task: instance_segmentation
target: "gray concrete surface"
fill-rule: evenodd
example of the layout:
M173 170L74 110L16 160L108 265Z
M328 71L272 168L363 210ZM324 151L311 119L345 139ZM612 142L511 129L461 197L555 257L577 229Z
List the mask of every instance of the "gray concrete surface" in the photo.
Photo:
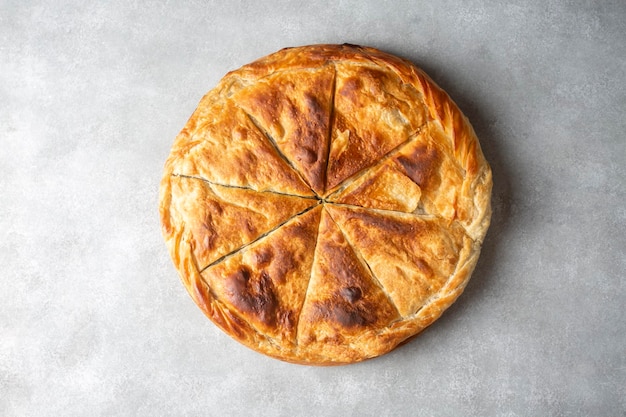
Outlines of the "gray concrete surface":
M0 351L0 416L201 416L224 415L267 416L626 416L626 373L626 4L622 1L399 1L261 2L29 1L0 1ZM170 261L160 234L157 213L157 190L163 164L175 136L202 97L225 72L282 47L323 42L368 44L410 59L422 67L452 95L473 122L494 172L494 217L477 270L464 295L434 326L405 346L381 358L348 367L318 368L292 365L266 358L237 344L214 327L187 296Z

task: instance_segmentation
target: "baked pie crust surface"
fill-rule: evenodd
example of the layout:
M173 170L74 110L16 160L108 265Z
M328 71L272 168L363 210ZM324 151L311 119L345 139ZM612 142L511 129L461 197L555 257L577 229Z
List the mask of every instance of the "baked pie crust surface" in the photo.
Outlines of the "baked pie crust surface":
M257 351L290 362L319 365L352 363L384 354L434 322L462 292L477 261L490 218L491 173L471 125L448 96L429 77L411 63L375 49L350 45L316 45L284 49L227 74L204 98L174 142L160 187L160 211L163 234L175 265L193 300L215 324L235 339Z

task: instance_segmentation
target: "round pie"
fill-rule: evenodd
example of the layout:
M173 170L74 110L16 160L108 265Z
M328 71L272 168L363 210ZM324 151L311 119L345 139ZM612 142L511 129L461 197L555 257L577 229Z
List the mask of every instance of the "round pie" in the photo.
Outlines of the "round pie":
M471 125L443 90L411 63L375 49L350 45L316 45L284 49L227 74L203 99L175 141L164 170L160 191L160 211L163 233L176 268L193 300L219 328L245 345L269 356L296 363L326 365L351 363L385 354L432 323L462 292L474 268L490 219L491 172Z

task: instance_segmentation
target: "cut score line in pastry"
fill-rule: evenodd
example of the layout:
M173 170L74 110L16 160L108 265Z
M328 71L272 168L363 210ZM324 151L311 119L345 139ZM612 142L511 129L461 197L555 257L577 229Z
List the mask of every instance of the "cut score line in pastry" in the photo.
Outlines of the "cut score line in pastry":
M292 215L270 229L259 235L251 241L236 247L216 259L211 260L208 264L198 266L200 272L214 265L219 263L265 237L269 234L278 229L293 219L300 216L319 205L326 206L326 205L340 207L357 209L380 215L395 217L400 216L404 218L420 218L426 220L434 220L436 219L458 224L463 228L465 235L471 238L463 224L454 219L446 219L440 215L415 211L409 212L385 208L366 207L358 204L350 204L334 201L328 201L323 198L310 196L306 197L296 196L273 191L262 191L256 190L250 187L226 185L207 180L201 177L178 174L170 174L174 178L185 178L189 180L205 182L208 186L215 186L229 188L235 190L245 190L253 193L264 194L273 194L277 196L294 197L301 198L312 202L307 208Z
M273 232L277 230L294 219L303 215L313 209L319 205L319 203L311 206L282 222L276 226L269 230L265 232L256 238L249 242L230 252L213 261L204 267L199 269L199 273L203 272L207 269L215 265L220 263L230 257L240 252L246 248L261 240L266 237Z
M355 246L348 237L343 229L339 224L333 217L331 213L328 210L327 212L331 220L336 226L341 233L343 237L356 257L363 266L365 266L372 278L374 283L378 286L386 297L389 302L393 307L398 315L401 316L400 311L391 297L378 278L374 273L371 267L368 262L364 259L362 254Z
M337 183L329 180L331 168L331 154L338 151L332 149L339 138L335 136L338 123L336 108L336 98L340 88L338 79L340 75L336 64L332 61L324 66L333 68L318 80L324 79L325 86L320 89L312 88L292 91L289 81L285 84L290 92L275 95L271 90L260 93L249 93L243 90L240 95L241 103L232 103L242 111L254 127L287 165L291 168L316 196L324 198L333 193L361 175L373 166L383 161L416 136L432 120L426 114L421 123L413 125L411 130L406 132L406 139L389 149L384 145L381 153L372 160L365 159L359 169ZM286 119L270 119L268 115L259 110L254 110L255 106L267 102L272 106L281 108ZM298 147L289 149L284 147L284 142L289 136L296 141L304 140ZM407 99L392 91L388 91L381 87L392 100L405 103ZM302 120L310 120L311 116L320 117L318 125L306 123ZM352 74L348 73L342 75L343 84L349 84ZM345 96L350 92L345 92L346 85L342 85L342 101L351 101ZM363 141L368 143L365 147L377 146L369 141L373 139L363 137ZM390 77L399 78L393 71L385 71ZM348 130L354 134L362 134L354 131L348 125ZM402 119L406 125L408 120L400 113ZM325 129L317 129L324 125ZM309 148L314 142L318 143ZM375 64L371 68L378 68Z
M392 217L397 216L419 218L426 220L432 220L437 219L445 221L449 224L455 223L463 228L465 235L474 240L463 223L458 221L458 219L447 219L443 216L433 213L424 212L423 207L419 207L414 211L404 211L401 209L395 209L387 207L370 207L352 203L348 201L329 201L324 198L310 196L304 197L272 191L265 191L257 190L251 187L235 185L224 185L198 176L177 174L169 174L174 178L185 178L189 180L205 182L211 189L214 186L228 188L235 190L244 190L260 196L264 194L269 197L270 195L301 198L310 202L307 209L300 208L296 213L295 209L288 218L284 217L282 222L256 236L252 241L240 243L244 245L231 246L229 251L224 251L219 257L211 259L206 259L208 262L198 265L201 271L224 260L229 256L237 253L251 244L256 242L282 226L290 220L303 214L310 209L318 205L326 205L340 207L360 209L366 212L377 213L386 217L387 213ZM365 171L376 170L376 165ZM391 155L396 153L390 152Z
M319 198L319 196L317 193L309 183L301 171L296 168L294 164L281 150L276 141L267 130L262 127L257 119L250 114L244 110L244 112L248 118L258 131L267 139L269 144L272 146L279 156L298 176L311 190L315 195L315 196Z
M340 232L356 259L369 274L374 285L380 289L396 313L404 319L410 316L415 316L421 309L423 305L409 313L406 306L400 308L393 297L398 297L397 288L395 292L396 296L392 296L393 290L388 289L365 257L373 254L364 255L353 240L355 231L354 226L350 229L353 234L349 236L341 224L331 213L330 207L336 207L343 210L355 210L379 216L383 216L389 221L393 223L399 222L398 225L405 223L411 218L419 218L429 223L433 221L437 223L443 219L430 215L423 216L388 210L381 210L341 204L325 203L320 202L291 217L252 241L221 257L198 271L201 275L207 270L222 263L248 249L247 248L265 244L261 241L266 238L293 223L294 219L301 218L307 213L317 208L322 210L328 217ZM317 227L317 233L312 252L316 254L312 260L311 269L309 273L306 289L303 295L303 303L306 304L308 288L313 275L313 269L317 264L317 248L321 238L319 230L321 226L321 220ZM459 231L464 238L472 242L470 246L477 247L477 243L472 240L464 231ZM295 341L299 340L298 337L300 316L295 320L296 336ZM444 287L449 282L452 276L446 276ZM427 282L420 281L420 286L428 286ZM458 264L452 275L456 274L459 268ZM377 240L376 236L370 236L370 240ZM441 275L442 271L435 271L435 275ZM365 229L359 227L359 230L368 234ZM443 271L443 275L449 274ZM376 268L380 269L380 264ZM431 301L430 299L424 305Z
M333 62L333 76L331 90L330 104L329 119L328 128L326 136L326 142L325 157L326 163L323 171L324 197L327 197L328 193L326 188L328 181L328 171L330 160L330 156L332 137L332 133L334 128L335 122L335 101L336 93L337 71L336 66Z
M254 191L260 193L268 193L287 196L290 197L297 197L305 199L319 200L319 198L314 196L305 196L294 194L285 193L273 190L258 190L251 187L242 186L236 185L231 185L215 182L199 176L172 173L171 176L198 180L203 181L211 185L221 186L221 187L237 189Z
M326 198L331 197L338 194L346 188L350 184L364 175L380 166L401 151L403 148L419 138L422 131L427 124L426 122L420 127L404 141L379 158L374 164L367 166L345 179L331 190L326 190Z
M309 275L306 289L304 294L302 306L306 305L309 292L311 285L313 270L317 262L317 247L320 239L321 217L320 213L320 221L317 228L317 233L315 241L315 245L313 249L313 258ZM297 347L300 335L300 322L302 316L303 308L301 308L298 314L296 322L295 343ZM323 206L321 210L325 210Z

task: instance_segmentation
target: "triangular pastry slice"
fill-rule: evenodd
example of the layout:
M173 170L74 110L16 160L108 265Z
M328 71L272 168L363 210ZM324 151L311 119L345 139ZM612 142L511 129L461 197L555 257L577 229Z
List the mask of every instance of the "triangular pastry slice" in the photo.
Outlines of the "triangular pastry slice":
M298 331L298 345L317 352L329 354L335 349L343 350L354 340L366 333L372 333L387 326L390 322L399 318L398 312L371 274L367 266L356 254L328 213L323 210L315 253L315 260L305 303L300 316Z
M164 227L184 227L187 233L190 245L198 267L201 269L225 255L256 239L294 216L317 203L315 199L283 195L272 192L256 192L252 190L219 186L199 179L176 176L169 178L171 193L171 203L164 212L163 223ZM164 230L166 234L175 235L174 230Z
M425 213L443 217L450 220L467 218L464 207L471 205L461 201L465 177L463 171L452 157L441 127L435 123L428 123L416 136L396 150L380 164L367 170L353 181L348 183L334 194L328 197L329 201L372 208L408 212L414 212L419 206Z
M435 123L429 123L422 131L417 139L404 146L385 163L400 170L403 174L420 188L422 203L426 212L452 220L464 215L463 210L467 203L459 201L462 196L462 191L465 180L465 175L461 167L455 162L445 144L447 140L441 128Z
M384 163L379 166L368 170L365 174L356 179L345 188L328 197L328 201L345 204L384 210L399 211L410 213L415 211L419 206L421 195L421 188L393 164Z
M393 71L371 66L346 63L337 63L336 88L334 100L334 122L332 128L326 190L331 193L334 188L349 177L373 164L393 149L409 139L426 121L426 111L418 91L410 85L401 82Z
M329 130L333 91L334 66L328 65L313 69L282 71L260 79L250 87L241 90L232 97L252 117L255 122L274 142L277 147L301 174L305 180L317 194L322 195L324 191L324 183L328 154Z
M458 261L461 248L465 245L471 245L470 239L466 237L461 227L433 217L426 218L413 215L391 212L376 211L349 207L329 206L328 211L346 235L347 239L368 265L376 278L384 288L402 315L407 316L415 313L427 302L429 297L440 289L454 272Z
M228 308L235 312L260 332L282 344L292 345L295 341L298 317L304 301L312 266L314 253L311 249L315 246L320 216L321 205L307 212L290 220L281 227L229 257L203 271L201 275L215 298Z
M217 184L250 188L259 191L274 191L292 195L313 196L313 192L294 169L281 156L271 143L243 110L234 105L231 100L225 99L213 105L214 112L201 121L196 121L197 129L191 132L183 131L177 139L169 159L166 164L166 171L178 175L197 176Z

